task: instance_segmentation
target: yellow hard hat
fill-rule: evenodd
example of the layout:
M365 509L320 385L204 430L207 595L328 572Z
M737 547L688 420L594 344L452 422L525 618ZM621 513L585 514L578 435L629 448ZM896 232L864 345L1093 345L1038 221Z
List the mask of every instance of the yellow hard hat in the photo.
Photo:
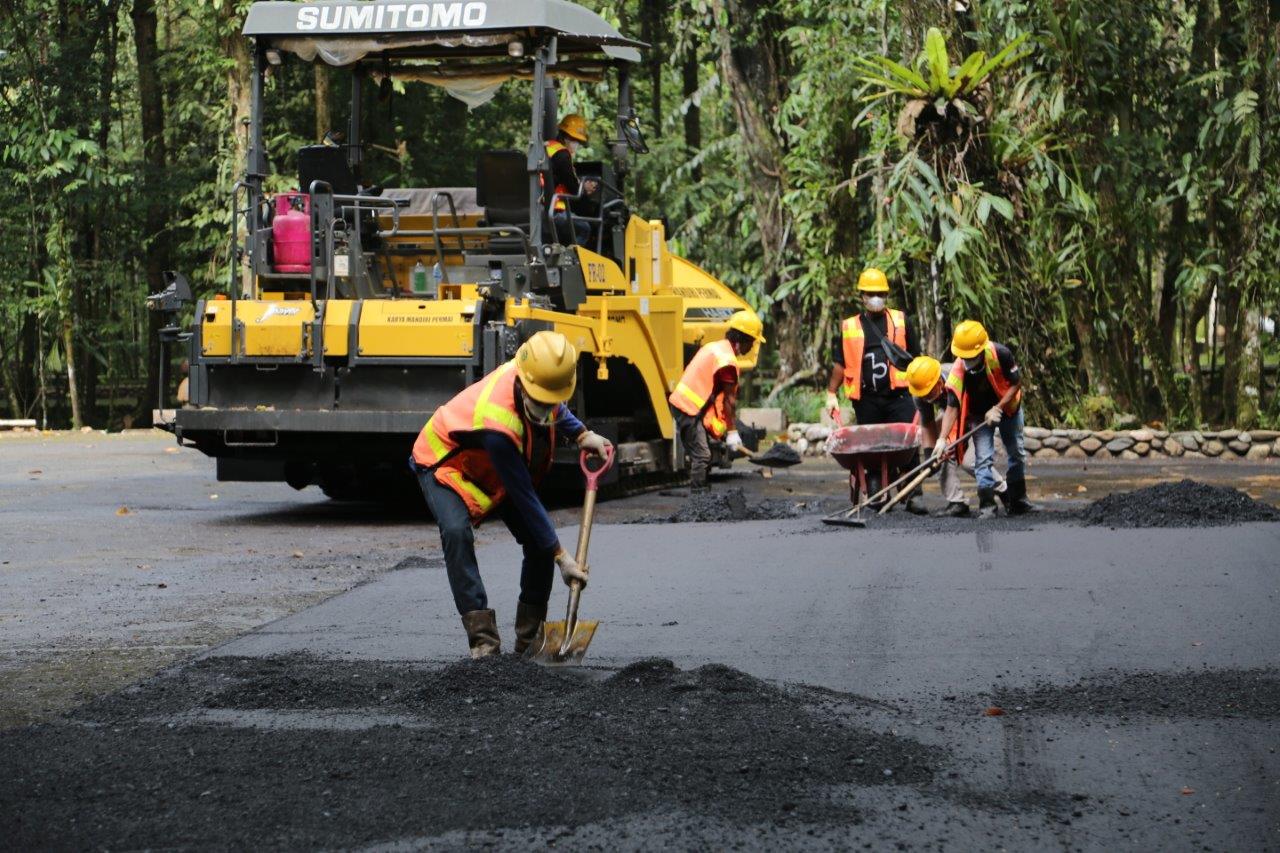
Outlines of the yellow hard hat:
M864 270L860 275L857 285L857 290L861 292L882 293L889 293L888 281L884 272L877 268L872 267Z
M978 355L984 348L988 342L989 338L987 331L978 321L967 320L960 323L954 330L951 347L952 353L959 358L972 358Z
M929 356L919 356L912 360L907 368L906 373L910 394L915 397L925 397L930 395L936 387L941 375L941 363L936 359Z
M557 332L539 331L521 345L516 354L515 361L523 389L533 400L545 404L563 403L573 395L576 385L578 354L576 349L565 336Z
M762 334L763 324L759 317L752 311L743 309L735 312L729 318L728 327L758 340L763 344L765 340Z
M583 143L587 143L589 139L586 119L581 115L576 113L572 113L565 116L560 122L558 126L559 131Z

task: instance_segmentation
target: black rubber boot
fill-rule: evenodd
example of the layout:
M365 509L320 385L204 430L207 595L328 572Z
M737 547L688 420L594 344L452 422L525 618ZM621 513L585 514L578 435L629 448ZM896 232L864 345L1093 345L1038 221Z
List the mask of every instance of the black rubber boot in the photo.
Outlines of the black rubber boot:
M692 492L704 492L710 489L707 470L701 470L699 471L692 471L690 477L690 488Z
M1008 497L1006 503L1007 511L1012 515L1019 515L1037 512L1040 508L1028 500L1026 496L1026 480L1021 478L1008 480Z
M966 502L959 501L957 502L949 502L947 505L938 515L942 517L968 517L971 513L969 504Z
M988 519L996 517L998 513L994 490L993 488L981 488L978 490L979 502L979 518Z
M917 488L907 499L905 503L905 510L911 514L924 516L928 514L928 510L924 503L920 489Z
M478 658L500 653L501 649L501 644L496 623L496 615L494 609L471 611L462 615L461 619L467 634L471 657Z
M539 607L518 600L516 613L514 653L518 655L525 654L536 638L546 618L547 608L545 604Z

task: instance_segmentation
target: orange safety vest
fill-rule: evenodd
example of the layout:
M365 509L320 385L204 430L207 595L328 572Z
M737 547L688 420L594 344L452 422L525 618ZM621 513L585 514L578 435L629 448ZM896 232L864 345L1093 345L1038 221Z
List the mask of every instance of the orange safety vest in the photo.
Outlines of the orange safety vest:
M550 161L555 155L561 151L567 150L566 146L558 140L550 140L545 143L545 148L548 159L548 167L550 167ZM567 205L565 199L561 198L555 201L554 212L562 212L567 210ZM568 188L562 184L557 184L554 190L555 194L568 194ZM545 178L540 174L539 178L541 186L545 189Z
M556 438L553 423L543 458L535 459L531 431L527 428L516 400L516 369L514 361L509 361L479 381L468 387L435 411L416 440L412 455L416 465L433 470L437 481L456 492L466 504L473 523L478 523L504 499L505 491L488 454L480 448L462 448L461 441L465 434L486 430L504 435L522 450L536 482L550 470Z
M861 379L865 340L865 335L859 314L845 320L842 324L842 333L844 364L844 378L843 385L846 396L852 400L859 400L861 395ZM894 344L905 350L907 346L905 314L899 310L889 308L886 312L887 320L887 335ZM908 387L906 373L890 364L889 369L890 388L895 389L903 389Z
M947 388L954 392L960 403L959 416L946 440L949 443L955 441L965 431L968 418L969 401L965 389L965 367L963 359L957 357L945 382ZM994 342L988 341L983 352L986 374L997 397L1002 398L1012 385L1002 372ZM1020 386L1009 403L1002 407L1004 414L1012 416L1018 412L1022 397L1022 391ZM959 445L956 449L956 460L963 460L965 445Z
M739 375L737 360L732 344L725 338L702 346L690 362L669 399L670 405L692 417L702 417L704 426L715 439L723 438L733 426L729 421L723 397L726 392L715 394L715 375L726 366L733 368L735 386Z

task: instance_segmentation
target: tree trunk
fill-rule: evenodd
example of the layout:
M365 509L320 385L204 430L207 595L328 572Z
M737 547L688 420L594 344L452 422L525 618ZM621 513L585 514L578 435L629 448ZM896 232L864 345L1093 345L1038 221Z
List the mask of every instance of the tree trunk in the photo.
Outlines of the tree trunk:
M758 45L767 41L763 32L750 41L757 46L742 51L749 64L745 67L732 46L743 41L732 32L743 17L759 20L758 16L739 16L735 0L710 0L721 77L729 95L747 162L747 178L763 253L764 294L771 297L782 284L786 247L789 237L788 220L782 202L785 186L782 143L774 132L771 118L779 106L777 68ZM780 382L808 366L804 335L778 334L779 376ZM797 298L773 304L771 314L776 325L793 324L805 313Z
M144 209L143 264L149 293L156 293L164 288L163 272L171 266L167 225L168 213L166 171L167 162L163 94L157 67L158 53L157 38L158 24L154 0L134 0L131 14L134 26L144 167L143 193ZM158 336L161 318L153 312L148 312L146 384L139 399L137 421L147 423L152 410L160 406L158 383L161 359L164 355Z
M323 142L325 136L332 128L330 85L329 69L327 64L318 58L313 65L315 100L315 139L317 143Z
M682 94L688 105L683 117L683 126L685 147L691 156L696 156L702 147L701 108L694 100L700 85L699 75L700 69L697 53L697 43L693 42L689 46L682 62ZM691 171L691 180L696 184L702 181L702 168L699 164Z
M76 348L74 344L74 318L68 313L64 313L61 323L61 341L68 384L68 395L71 407L72 429L79 430L83 425L77 377L75 366L76 356Z
M217 8L223 53L232 60L226 71L228 100L231 106L231 130L234 142L230 172L232 184L242 177L246 168L248 148L248 122L251 116L251 101L254 64L248 41L241 33L241 15L236 0L222 0ZM234 223L233 245L226 263L236 265L236 248L242 244L244 223L243 218L237 216ZM249 292L252 287L252 274L247 265L242 265L238 277L242 291Z

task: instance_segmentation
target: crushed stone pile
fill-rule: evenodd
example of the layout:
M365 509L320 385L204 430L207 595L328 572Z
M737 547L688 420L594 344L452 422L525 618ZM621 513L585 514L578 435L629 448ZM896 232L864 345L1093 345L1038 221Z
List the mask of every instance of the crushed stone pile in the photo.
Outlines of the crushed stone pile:
M337 847L498 827L505 847L534 841L536 827L575 826L617 817L678 811L740 822L855 823L860 817L851 797L831 793L866 786L927 785L948 754L905 736L860 728L804 691L786 691L720 664L682 671L669 660L642 660L605 677L581 669L547 669L508 654L431 670L407 664L331 661L293 655L270 659L212 658L85 707L68 723L0 732L0 754L7 756L0 791L10 816L38 813L46 834L0 816L0 829L16 847L148 847L163 839L218 839L218 847ZM219 723L192 721L191 714L216 712ZM294 728L263 728L284 719ZM382 718L352 727L362 715Z
M1240 491L1185 479L1175 483L1163 483L1128 492L1116 493L1094 501L1083 511L1082 518L1085 525L1134 528L1149 527L1189 527L1229 525L1254 521L1280 521L1280 510L1252 498Z
M804 508L802 504L782 499L768 499L755 503L749 503L742 488L730 488L691 493L687 501L671 516L652 519L648 521L674 523L767 520L794 518L800 516Z

